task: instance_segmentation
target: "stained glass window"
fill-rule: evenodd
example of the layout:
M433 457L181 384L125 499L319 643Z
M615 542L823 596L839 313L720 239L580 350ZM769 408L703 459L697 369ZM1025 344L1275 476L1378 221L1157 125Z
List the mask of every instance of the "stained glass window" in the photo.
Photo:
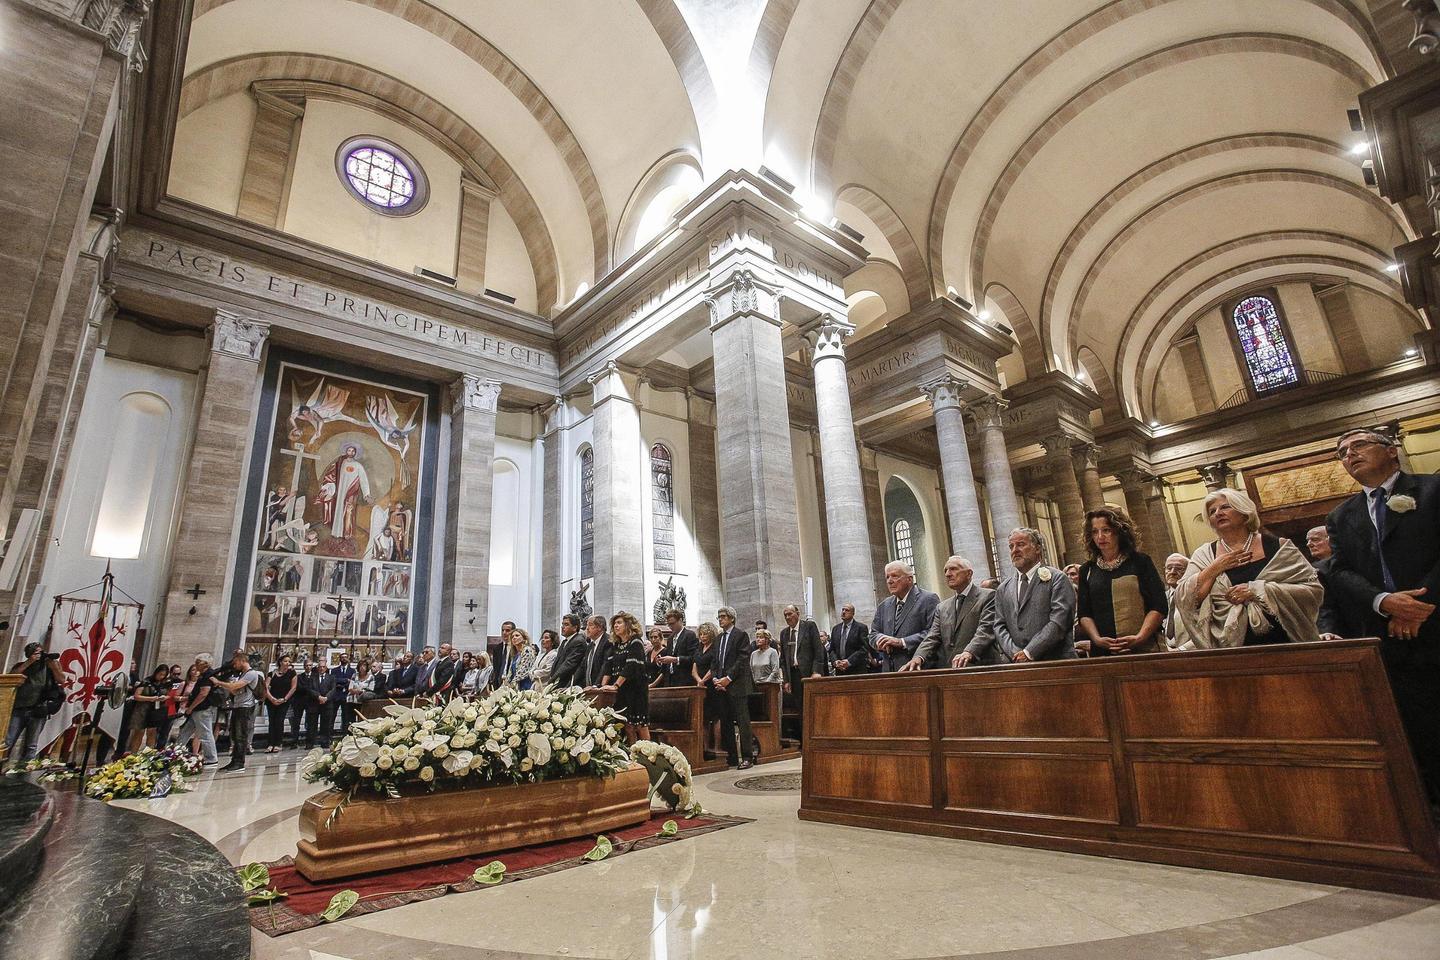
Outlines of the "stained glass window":
M675 568L674 507L672 458L670 451L663 444L657 443L650 450L651 469L654 567L657 573L673 573Z
M893 533L896 559L909 565L914 566L914 552L912 538L911 526L908 520L902 518L895 521L893 528Z
M581 454L580 463L580 577L585 580L594 576L594 457L592 448L587 447Z
M1299 379L1299 372L1292 356L1281 318L1273 302L1266 296L1251 296L1243 299L1233 310L1232 317L1237 337L1244 355L1248 373L1255 391L1261 393L1297 383Z
M368 136L349 138L338 148L335 159L337 173L347 190L358 200L379 214L401 217L417 213L428 200L428 180L416 160L403 149L389 142Z

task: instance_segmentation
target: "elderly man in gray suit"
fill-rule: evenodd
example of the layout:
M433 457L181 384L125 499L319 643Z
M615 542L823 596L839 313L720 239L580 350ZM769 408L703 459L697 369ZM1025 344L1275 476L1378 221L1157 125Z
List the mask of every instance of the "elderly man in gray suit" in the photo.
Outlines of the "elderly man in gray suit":
M993 600L995 591L973 584L973 568L971 562L959 556L950 556L944 567L944 578L954 595L940 602L928 631L911 660L901 668L901 672L963 666L962 655L971 642L986 648L993 644Z
M882 660L882 670L886 672L897 671L910 660L929 628L939 601L939 596L915 585L913 568L902 561L893 561L885 566L885 578L889 595L879 604L871 626L871 639Z
M1076 658L1072 631L1075 618L1076 591L1062 571L1043 562L1045 544L1043 536L1033 528L1017 528L1008 537L1008 548L1016 572L1000 582L994 601L994 638L990 644L973 643L957 660L991 662L1024 662Z

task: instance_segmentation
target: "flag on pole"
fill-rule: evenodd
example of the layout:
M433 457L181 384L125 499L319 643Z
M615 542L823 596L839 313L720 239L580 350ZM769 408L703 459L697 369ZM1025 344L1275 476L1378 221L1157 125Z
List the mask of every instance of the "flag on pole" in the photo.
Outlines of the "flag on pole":
M87 712L93 718L98 697L96 690L112 683L116 675L126 670L133 654L134 632L138 628L142 609L138 604L114 603L112 577L107 573L101 584L100 598L95 600L57 596L50 627L52 642L58 647L59 663L63 676L64 699L60 710L48 719L41 736L41 743L49 744L62 735L80 713ZM113 737L118 737L123 711L107 710L101 720L100 728Z

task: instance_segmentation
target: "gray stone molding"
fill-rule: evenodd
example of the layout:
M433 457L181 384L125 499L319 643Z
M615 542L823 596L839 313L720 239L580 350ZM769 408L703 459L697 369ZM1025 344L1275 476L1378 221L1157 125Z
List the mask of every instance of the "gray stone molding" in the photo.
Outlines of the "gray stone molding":
M549 438L563 428L563 417L566 401L564 397L557 395L551 401L540 408L542 419L542 436Z
M636 406L635 396L639 385L639 378L636 373L620 366L616 361L610 360L603 367L586 377L586 381L592 387L592 402L596 407L608 400L620 400Z
M715 425L715 403L713 399L692 388L686 388L689 421L694 424L713 429Z
M151 7L151 0L83 0L78 13L81 24L104 35L108 47L125 59L135 73L143 72L148 58L141 43L140 34Z
M950 409L962 409L962 391L969 385L968 381L963 380L950 374L944 374L920 385L919 389L929 400L935 411Z
M480 411L493 413L497 411L502 385L500 381L481 377L473 374L464 374L452 384L452 413L458 413L464 410Z
M270 329L270 324L262 320L244 317L222 310L217 310L212 331L211 351L258 363Z

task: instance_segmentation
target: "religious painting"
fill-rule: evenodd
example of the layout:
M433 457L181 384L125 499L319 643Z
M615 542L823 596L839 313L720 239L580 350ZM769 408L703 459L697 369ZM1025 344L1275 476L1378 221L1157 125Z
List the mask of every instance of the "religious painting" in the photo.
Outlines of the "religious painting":
M262 462L253 474L249 520L253 525L254 562L250 567L250 604L243 628L246 639L353 642L373 637L407 646L411 638L410 610L418 585L416 559L422 555L430 499L424 482L428 457L433 457L433 399L430 392L372 380L357 371L329 369L330 363L304 364L282 356L271 370L262 422L256 438Z

